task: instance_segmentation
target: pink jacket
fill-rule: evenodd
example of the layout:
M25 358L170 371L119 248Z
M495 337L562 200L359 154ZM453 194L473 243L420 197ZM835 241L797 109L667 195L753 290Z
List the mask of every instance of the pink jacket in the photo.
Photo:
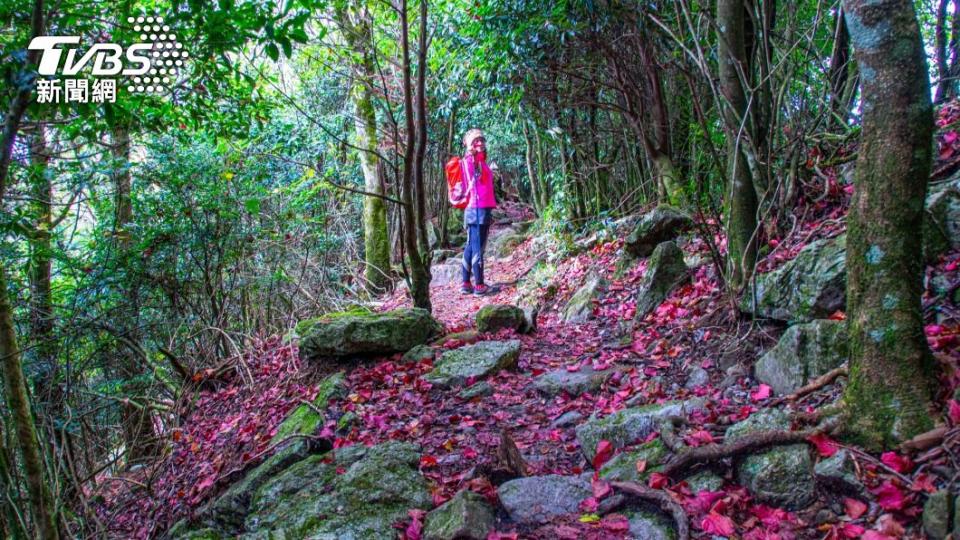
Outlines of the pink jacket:
M461 161L464 168L464 178L468 178L473 185L473 189L470 190L467 208L493 208L497 206L494 191L493 174L484 159L479 160L481 167L481 173L479 181L474 184L472 172L475 170L475 158L473 154L467 154Z

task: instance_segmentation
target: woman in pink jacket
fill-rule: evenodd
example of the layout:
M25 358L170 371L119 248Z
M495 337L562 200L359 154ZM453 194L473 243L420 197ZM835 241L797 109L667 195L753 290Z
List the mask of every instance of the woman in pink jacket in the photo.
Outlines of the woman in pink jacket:
M461 161L469 193L468 203L464 213L464 221L467 232L467 239L462 262L462 283L461 292L465 294L484 295L493 291L484 282L484 265L483 256L489 230L492 220L492 209L496 207L494 191L493 174L486 162L486 154L485 139L482 131L478 129L470 129L464 136L463 140L466 152ZM471 284L471 273L474 280Z

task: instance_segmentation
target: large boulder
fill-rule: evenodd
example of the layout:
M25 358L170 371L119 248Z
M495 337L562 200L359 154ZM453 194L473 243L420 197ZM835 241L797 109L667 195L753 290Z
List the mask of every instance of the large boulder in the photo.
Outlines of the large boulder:
M947 181L931 185L926 200L926 210L923 222L923 249L925 260L932 262L936 257L949 249L955 249L960 248L960 174Z
M482 332L495 332L501 329L508 328L514 330L519 331L525 327L524 311L515 306L499 304L490 304L483 306L475 315L477 331Z
M424 375L424 379L436 386L443 388L448 388L465 384L468 380L481 378L515 366L519 357L521 345L519 340L487 341L465 346L445 352L437 362L432 371Z
M626 238L624 246L626 252L634 257L647 257L653 252L656 246L663 242L674 239L693 225L692 219L678 209L667 205L659 205L641 218L632 233Z
M423 531L423 540L485 540L495 524L495 517L493 509L481 495L469 490L462 490L444 504L427 514Z
M657 245L649 259L645 273L640 284L636 305L636 319L641 319L663 302L675 287L690 279L689 273L683 257L683 253L673 241L668 241Z
M245 523L247 531L265 538L372 539L391 538L396 534L393 523L407 518L407 510L414 508L426 509L433 505L427 483L417 470L420 457L416 447L408 443L390 442L369 448L359 447L351 451L338 450L333 460L323 456L313 456L291 467L257 490ZM341 474L337 473L338 468L345 471Z
M301 322L297 327L297 333L300 337L300 351L303 358L313 361L325 358L405 352L417 345L425 343L442 332L443 328L426 310L417 308L403 308L387 312L377 313L360 310L329 314L312 320Z
M845 308L846 299L845 295L846 279L845 262L846 234L833 239L825 239L814 242L803 248L796 257L772 272L756 275L755 288L748 287L741 300L740 310L764 317L785 321L802 322L820 318L826 318L834 312Z
M512 520L519 524L541 524L549 522L557 517L578 512L579 503L592 495L591 483L585 478L578 476L547 475L543 476L518 478L502 484L497 491L500 501Z
M669 416L681 416L705 406L700 398L685 401L673 401L625 409L601 418L594 416L576 428L576 435L582 452L589 462L595 455L597 446L601 440L608 440L616 449L640 442L653 432L659 430L659 422Z
M585 322L593 317L593 303L607 288L608 282L595 272L591 272L586 278L584 283L571 297L563 311L563 318L564 322L577 324Z
M320 384L318 393L311 406L305 403L300 405L291 411L277 429L270 444L276 444L291 436L298 435L312 436L324 423L324 416L317 411L326 409L328 402L332 399L346 396L346 389L345 376L342 371L326 377Z
M546 373L536 378L533 386L541 393L549 397L555 396L565 392L572 396L579 396L580 394L597 391L608 378L615 373L613 369L597 371L588 366L572 372L565 369L557 370Z
M812 462L807 444L785 445L757 454L753 454L738 462L736 467L738 482L748 489L758 502L784 508L790 510L798 510L806 507L816 499L816 486ZM754 414L749 418L728 428L725 438L725 443L733 443L751 433L767 430L789 430L790 426L789 414L785 410L777 409L767 409Z
M807 384L812 380L843 364L848 356L847 345L846 324L840 321L821 319L792 326L788 328L776 345L761 357L754 367L755 378L771 387L773 391L779 394L789 394Z

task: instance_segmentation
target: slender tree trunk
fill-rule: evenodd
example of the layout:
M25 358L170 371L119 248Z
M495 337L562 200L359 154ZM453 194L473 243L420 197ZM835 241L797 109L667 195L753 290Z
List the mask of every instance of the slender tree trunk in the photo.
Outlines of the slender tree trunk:
M923 265L920 236L927 182L930 171L933 123L925 55L913 3L907 0L844 0L844 10L862 78L863 127L848 225L847 256L847 306L850 347L850 382L844 394L849 436L872 449L887 447L933 428L932 397L937 382L934 363L925 340L920 302Z
M525 121L523 125L525 146L525 159L530 186L531 192L531 201L535 212L538 216L542 214L539 197L540 189L538 185L538 180L534 169L532 145L530 138L529 129Z
M728 251L728 283L734 290L738 289L750 278L756 258L756 227L757 197L743 147L745 143L748 126L744 119L747 112L746 96L739 73L746 73L746 59L744 35L744 8L741 0L717 0L717 15L719 30L719 66L720 84L726 103L721 104L727 135L727 175L726 228Z
M41 538L46 540L59 538L53 498L45 479L41 447L35 427L13 321L13 311L7 292L7 268L0 264L0 359L2 363L5 395L19 446L29 494L33 521ZM0 207L3 206L6 185L15 138L32 93L33 85L26 84L18 89L11 102L4 121L4 126L0 140ZM34 0L31 17L31 37L43 35L43 0ZM32 69L37 62L39 51L30 50L26 58L27 69Z
M417 205L414 200L414 172L416 149L416 134L415 115L410 61L408 8L406 0L400 0L400 19L402 75L405 119L405 141L403 167L400 185L401 189L402 211L403 241L406 251L410 277L410 292L415 306L429 311L432 309L429 294L429 269L426 268L418 247ZM421 190L416 196L423 196Z
M131 146L129 126L121 123L114 123L111 127L111 152L114 162L113 178L115 203L114 234L116 241L117 257L126 275L127 290L121 291L120 320L117 326L132 343L139 343L139 307L137 278L132 275L133 269L132 237L129 228L133 221L133 214L131 193L130 152ZM121 420L129 464L147 460L156 456L159 449L149 409L126 404L121 404ZM125 347L120 345L118 353L120 357L119 370L122 377L128 380L134 379L144 372L143 360ZM215 295L210 294L210 302L215 303ZM132 385L129 390L137 389ZM213 312L217 310L214 303Z
M831 56L829 76L831 93L830 98L831 119L830 123L845 127L849 111L849 102L844 98L850 71L849 61L850 49L849 36L842 8L839 7L835 26L833 52Z
M414 100L416 136L413 177L415 191L416 221L420 252L424 260L423 265L427 273L427 281L429 282L430 267L429 263L431 247L429 243L427 231L427 217L425 203L427 198L425 177L425 159L427 144L428 119L426 111L426 82L428 43L427 36L428 32L427 23L427 0L420 0L420 20L419 37L417 56L417 73L416 94Z

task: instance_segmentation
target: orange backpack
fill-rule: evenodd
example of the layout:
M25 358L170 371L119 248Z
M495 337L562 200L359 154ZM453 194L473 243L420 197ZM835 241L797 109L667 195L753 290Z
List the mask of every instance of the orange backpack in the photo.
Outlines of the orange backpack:
M469 193L465 185L462 163L460 156L452 156L445 165L445 169L448 187L448 198L452 207L462 209L467 207L469 200Z

